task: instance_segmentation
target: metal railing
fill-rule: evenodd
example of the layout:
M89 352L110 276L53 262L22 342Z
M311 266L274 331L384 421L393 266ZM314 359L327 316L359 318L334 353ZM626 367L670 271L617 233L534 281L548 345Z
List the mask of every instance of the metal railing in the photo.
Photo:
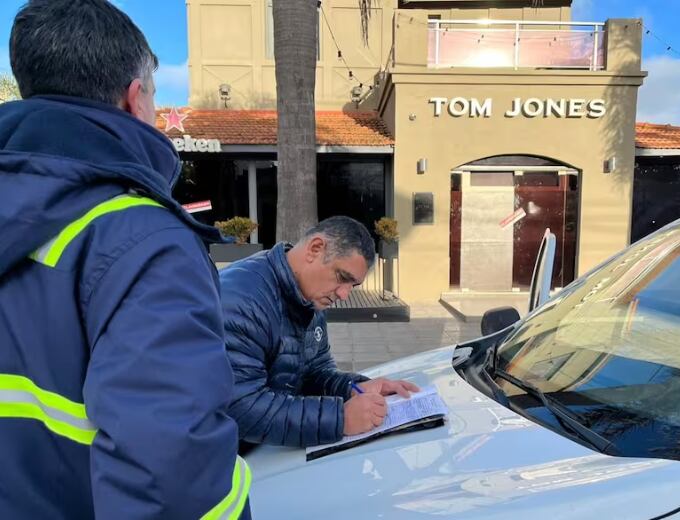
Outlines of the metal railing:
M436 68L453 67L518 68L543 68L601 70L605 68L605 36L604 23L585 22L488 20L430 20L428 24L428 66Z

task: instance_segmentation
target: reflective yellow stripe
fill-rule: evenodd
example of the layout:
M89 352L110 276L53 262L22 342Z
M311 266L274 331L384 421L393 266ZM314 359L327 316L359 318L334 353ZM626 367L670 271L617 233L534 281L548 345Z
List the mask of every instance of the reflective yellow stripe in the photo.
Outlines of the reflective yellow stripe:
M0 390L12 390L28 392L32 394L42 403L52 408L56 409L80 419L87 419L86 411L84 404L80 404L72 401L56 393L44 390L40 388L31 380L23 376L16 375L0 374Z
M103 215L137 206L153 206L162 207L162 205L153 200L142 196L125 194L101 203L90 210L82 217L70 224L63 230L56 237L43 247L32 253L29 257L50 267L55 267L64 251L71 241L75 239L93 220Z
M238 520L238 519L243 511L245 504L249 494L250 484L251 486L252 475L250 469L245 461L243 461L244 466L245 464L244 477L243 475L244 481L243 487L235 507L228 516L228 520Z
M23 376L4 374L0 374L0 417L36 419L42 422L48 429L57 434L68 438L76 442L90 445L93 441L98 429L88 420L84 404L74 402L58 394L41 389L29 379Z
M243 511L248 495L251 483L252 477L250 469L244 459L237 455L232 477L232 486L228 495L218 504L201 518L201 520L215 520L220 519L233 520L237 520Z
M84 430L73 426L67 423L53 419L46 414L39 406L27 403L0 403L0 417L35 419L40 421L50 430L56 434L82 444L91 445L97 432L96 430Z

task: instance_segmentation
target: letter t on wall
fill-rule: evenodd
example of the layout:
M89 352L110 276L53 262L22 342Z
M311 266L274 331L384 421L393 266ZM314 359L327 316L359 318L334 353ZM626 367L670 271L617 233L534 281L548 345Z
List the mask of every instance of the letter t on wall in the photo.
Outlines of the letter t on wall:
M442 111L442 107L447 103L447 98L443 97L433 97L429 99L429 103L433 103L434 105L434 114L435 118L440 116Z

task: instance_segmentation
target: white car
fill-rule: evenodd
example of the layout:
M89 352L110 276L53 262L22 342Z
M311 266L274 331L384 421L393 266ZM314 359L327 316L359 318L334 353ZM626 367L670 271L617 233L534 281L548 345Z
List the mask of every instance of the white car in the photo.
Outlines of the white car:
M422 387L434 383L449 409L444 427L390 435L307 463L304 450L260 445L246 457L254 475L251 491L252 516L260 520L288 518L333 520L364 519L546 519L649 520L680 516L680 220L637 243L578 280L520 320L508 309L488 312L481 324L488 334L478 340L397 360L365 372L368 376L410 379Z

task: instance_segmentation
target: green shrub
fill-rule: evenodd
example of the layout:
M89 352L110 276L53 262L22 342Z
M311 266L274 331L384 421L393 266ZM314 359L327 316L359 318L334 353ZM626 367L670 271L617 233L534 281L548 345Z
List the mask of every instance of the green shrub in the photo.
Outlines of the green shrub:
M375 231L378 236L384 241L389 243L398 241L399 234L397 227L398 222L395 219L387 217L383 217L375 222Z
M215 221L214 226L225 236L231 236L235 238L237 243L244 244L247 242L249 236L259 225L246 217L239 217L237 216L225 221Z

